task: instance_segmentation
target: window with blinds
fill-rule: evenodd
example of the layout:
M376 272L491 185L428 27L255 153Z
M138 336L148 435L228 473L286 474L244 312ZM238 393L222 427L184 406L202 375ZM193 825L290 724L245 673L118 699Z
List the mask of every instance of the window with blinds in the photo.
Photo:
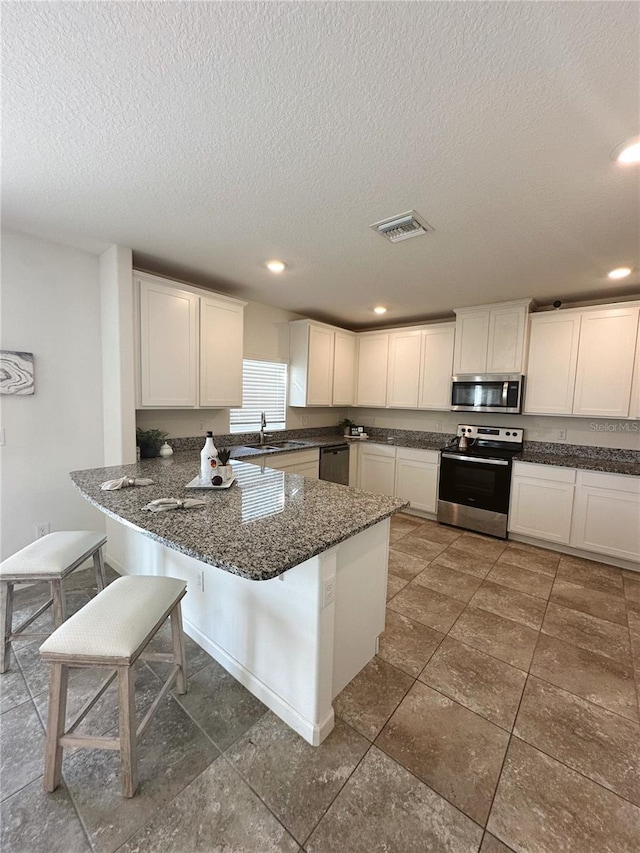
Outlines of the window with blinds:
M261 412L265 412L268 432L286 429L286 407L287 365L282 363L245 359L243 363L243 401L242 408L230 408L230 433L259 431L261 424Z

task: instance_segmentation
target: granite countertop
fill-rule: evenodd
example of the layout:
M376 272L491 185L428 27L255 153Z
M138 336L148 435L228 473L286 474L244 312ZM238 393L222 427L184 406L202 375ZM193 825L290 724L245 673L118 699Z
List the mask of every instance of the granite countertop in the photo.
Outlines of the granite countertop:
M136 464L71 472L71 479L84 497L106 514L177 551L250 580L268 580L366 529L407 506L407 501L368 493L348 487L278 471L241 461L234 461L233 466L237 481L229 489L212 491L184 488L199 472L199 455L184 451L166 459L143 460ZM161 497L203 498L206 507L153 513L141 509L146 503ZM154 486L130 487L115 491L101 491L103 481L122 477L154 479Z
M586 449L579 446L571 445L562 447L563 452L557 452L546 450L542 447L535 447L536 442L525 443L524 452L514 457L515 460L530 463L563 467L573 469L586 470L635 476L640 476L640 461L632 459L632 455L639 456L635 451L617 451L617 457L610 453L586 453L580 451ZM599 448L588 448L588 450L596 450Z

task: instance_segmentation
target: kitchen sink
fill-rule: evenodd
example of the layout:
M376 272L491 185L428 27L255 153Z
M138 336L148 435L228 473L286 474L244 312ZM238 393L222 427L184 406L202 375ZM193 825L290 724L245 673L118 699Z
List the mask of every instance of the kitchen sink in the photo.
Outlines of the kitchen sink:
M301 449L309 446L309 442L290 440L285 440L277 442L270 442L263 444L256 443L243 446L253 450L266 450Z

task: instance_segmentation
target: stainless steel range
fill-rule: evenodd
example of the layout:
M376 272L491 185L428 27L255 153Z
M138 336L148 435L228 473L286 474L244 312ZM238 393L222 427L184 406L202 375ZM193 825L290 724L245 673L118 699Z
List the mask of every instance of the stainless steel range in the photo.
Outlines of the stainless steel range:
M523 430L514 428L459 425L455 442L441 450L439 493L437 518L439 522L507 539L507 525L511 480L512 458L523 451Z

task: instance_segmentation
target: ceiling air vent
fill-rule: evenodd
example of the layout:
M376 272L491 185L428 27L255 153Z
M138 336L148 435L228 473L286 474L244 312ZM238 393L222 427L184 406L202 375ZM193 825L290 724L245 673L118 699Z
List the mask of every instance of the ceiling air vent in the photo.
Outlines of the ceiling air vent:
M407 212L371 225L370 227L393 243L399 242L419 235L434 231L435 230L412 210Z

